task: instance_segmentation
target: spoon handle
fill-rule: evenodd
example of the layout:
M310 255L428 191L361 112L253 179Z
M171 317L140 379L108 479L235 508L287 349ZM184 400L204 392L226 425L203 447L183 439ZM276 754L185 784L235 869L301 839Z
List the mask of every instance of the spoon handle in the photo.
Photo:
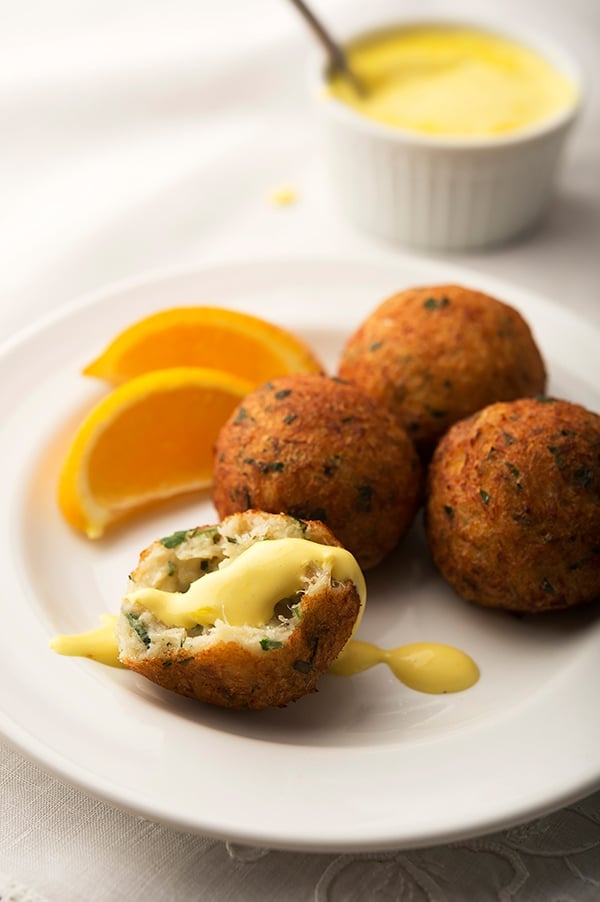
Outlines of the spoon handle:
M334 40L329 32L322 23L302 0L290 0L303 17L317 38L325 48L331 65L334 69L342 73L352 84L355 90L360 94L364 93L363 87L349 66L345 54L339 44Z

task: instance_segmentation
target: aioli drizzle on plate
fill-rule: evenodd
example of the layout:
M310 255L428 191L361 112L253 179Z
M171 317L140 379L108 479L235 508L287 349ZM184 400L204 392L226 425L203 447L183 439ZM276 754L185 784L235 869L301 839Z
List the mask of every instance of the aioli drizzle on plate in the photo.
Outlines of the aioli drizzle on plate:
M408 687L417 691L433 694L443 694L463 691L476 683L479 677L478 667L468 655L456 648L438 643L418 642L387 650L361 640L350 640L344 649L329 669L330 673L343 676L354 675L380 663L386 663L397 678ZM80 634L54 637L50 647L60 654L88 657L108 666L121 667L115 633L116 617L105 615L103 627Z
M359 673L380 663L386 663L397 678L408 687L417 691L433 694L440 694L464 691L476 683L479 678L479 670L476 664L467 654L456 648L443 644L427 642L418 642L405 645L392 649L383 649L376 645L358 640L350 640L329 669L330 673L347 676Z

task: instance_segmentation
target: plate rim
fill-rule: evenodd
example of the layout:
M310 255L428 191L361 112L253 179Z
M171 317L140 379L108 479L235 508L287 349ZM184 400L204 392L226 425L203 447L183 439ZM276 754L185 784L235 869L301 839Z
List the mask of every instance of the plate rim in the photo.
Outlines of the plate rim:
M13 334L0 342L0 357L28 339L84 308L94 306L102 300L124 292L142 288L146 285L156 284L189 277L195 278L217 269L260 269L270 266L296 266L300 264L309 268L323 266L362 266L385 267L439 273L440 277L445 274L479 283L480 290L493 292L495 286L499 296L516 293L523 302L543 303L553 314L568 321L574 326L581 324L600 335L600 325L565 307L558 302L533 289L523 288L506 278L487 273L472 266L462 266L452 261L444 262L436 259L406 258L383 252L376 252L349 259L339 255L317 254L305 256L301 253L254 257L238 257L234 260L223 257L217 257L194 266L179 265L146 269L135 274L118 279L66 298L58 306L18 329Z

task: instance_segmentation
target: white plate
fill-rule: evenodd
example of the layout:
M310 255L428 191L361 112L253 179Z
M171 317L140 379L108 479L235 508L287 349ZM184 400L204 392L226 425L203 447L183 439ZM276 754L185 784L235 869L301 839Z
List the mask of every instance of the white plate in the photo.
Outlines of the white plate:
M77 420L105 388L79 375L81 367L125 325L154 309L181 304L218 304L242 309L279 322L304 336L331 367L346 336L387 294L409 285L453 280L488 290L519 308L530 321L549 366L551 392L599 409L599 334L588 325L531 294L483 276L446 266L296 260L220 266L121 286L82 301L17 338L0 354L0 376L4 399L0 427L0 497L3 649L0 658L0 725L7 738L49 770L112 803L179 828L243 842L295 849L334 850L376 849L434 844L514 824L584 795L600 783L600 705L600 627L598 606L536 620L521 620L465 604L444 585L433 570L418 525L398 553L368 579L370 596L359 636L389 647L419 639L454 644L471 654L482 669L480 682L467 692L449 696L423 695L402 687L383 666L353 678L323 677L319 693L284 709L257 713L235 713L207 707L163 691L132 673L107 668L87 660L57 656L47 648L52 634L92 628L104 611L115 611L139 550L168 531L215 520L208 496L169 504L92 544L64 524L54 503L58 469Z

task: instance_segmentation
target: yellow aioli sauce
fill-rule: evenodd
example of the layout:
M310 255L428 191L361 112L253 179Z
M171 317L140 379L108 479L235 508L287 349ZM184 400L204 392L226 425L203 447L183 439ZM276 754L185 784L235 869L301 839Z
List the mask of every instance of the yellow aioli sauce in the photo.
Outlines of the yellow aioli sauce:
M293 188L285 186L276 189L271 192L270 198L273 205L280 207L292 205L297 201L297 193Z
M62 655L86 657L109 666L119 667L123 666L119 660L118 646L115 631L118 615L102 615L101 621L103 625L99 628L78 634L60 635L53 638L50 643L51 649Z
M256 542L223 569L206 574L192 583L186 593L166 592L158 589L144 588L132 591L125 596L125 602L136 602L168 626L191 629L198 625L210 626L221 620L233 626L263 626L273 618L275 604L280 600L292 596L301 588L301 576L315 563L330 570L331 578L340 582L353 580L361 600L361 611L366 599L366 586L363 574L352 554L343 548L321 545L304 539L286 538Z
M357 640L350 640L328 671L337 675L353 675L381 663L387 664L398 679L410 688L424 693L439 694L458 692L468 689L479 680L479 669L470 657L458 649L444 644L425 642L414 643L387 650L370 643Z
M339 75L332 76L329 83L330 93L365 116L390 126L423 134L454 137L479 137L503 135L537 123L575 104L578 92L574 83L535 50L502 36L474 29L448 26L421 26L381 32L350 44L347 49L349 63L366 88L364 96L359 96L348 81Z
M280 539L255 543L224 568L205 575L192 583L187 592L169 592L152 588L142 588L131 591L125 597L126 602L139 604L167 626L191 629L198 625L211 626L218 620L237 626L263 626L273 618L275 602L294 595L301 587L301 576L311 564L317 563L330 569L332 579L341 581L352 580L356 586L361 600L361 609L356 626L360 620L366 599L366 586L363 574L353 556L343 548L319 545L303 539ZM341 675L351 675L383 662L388 664L397 678L410 687L419 691L433 693L458 692L477 682L479 674L477 667L467 655L457 649L433 643L416 643L387 651L369 643L351 639L331 667L330 672ZM51 642L51 648L59 654L87 657L111 666L120 666L115 628L119 617L105 614L102 627L79 634L57 636Z
M204 575L192 583L186 592L169 592L153 588L141 588L128 593L123 601L139 604L167 626L191 629L199 625L212 627L218 619L234 626L263 626L273 618L275 604L280 600L294 595L301 587L301 577L314 563L329 569L332 579L342 582L350 580L355 584L361 601L361 607L356 626L360 620L366 599L366 584L360 567L351 553L340 547L322 545L303 539L287 538L257 542L223 568ZM107 664L118 665L118 651L115 629L116 618L107 615L101 628L80 634L56 636L51 642L51 648L61 654L89 657Z

